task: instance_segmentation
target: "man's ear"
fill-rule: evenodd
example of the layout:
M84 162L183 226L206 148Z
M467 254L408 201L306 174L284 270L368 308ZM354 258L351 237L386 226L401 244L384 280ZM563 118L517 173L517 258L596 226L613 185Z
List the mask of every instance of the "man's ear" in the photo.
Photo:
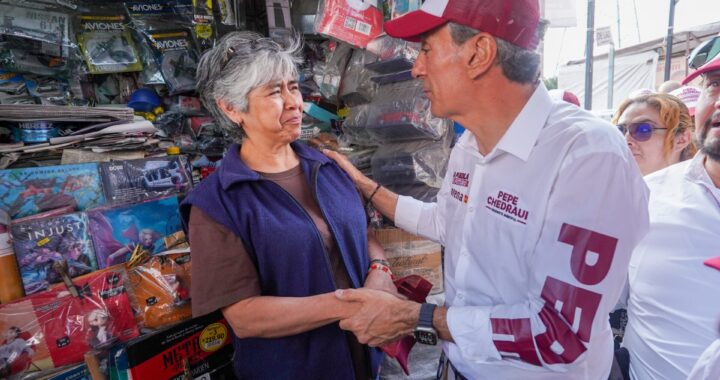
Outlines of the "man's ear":
M475 79L489 70L495 63L497 55L497 44L494 37L487 33L481 32L472 37L462 45L463 53L463 57L465 57L470 79Z
M242 119L243 113L235 109L232 104L220 99L216 99L216 103L220 109L229 119L238 124L242 124Z

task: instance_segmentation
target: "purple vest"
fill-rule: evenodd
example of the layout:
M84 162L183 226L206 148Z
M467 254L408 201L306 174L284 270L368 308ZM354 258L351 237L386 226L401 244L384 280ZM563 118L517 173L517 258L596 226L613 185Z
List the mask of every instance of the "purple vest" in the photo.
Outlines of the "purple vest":
M181 205L181 213L186 226L192 205L201 209L212 218L240 237L258 272L262 295L271 296L300 297L332 292L336 289L328 256L320 234L310 216L292 196L274 182L263 179L240 160L238 144L232 144L219 169L193 189ZM354 373L347 338L336 322L301 334L279 338L253 338L239 339L233 335L235 373L241 379L354 379ZM362 287L368 265L366 216L352 181L338 166L323 154L296 141L290 145L298 156L315 198L338 247L353 287ZM376 376L382 355L377 349L369 349L373 376ZM218 279L218 286L229 286Z

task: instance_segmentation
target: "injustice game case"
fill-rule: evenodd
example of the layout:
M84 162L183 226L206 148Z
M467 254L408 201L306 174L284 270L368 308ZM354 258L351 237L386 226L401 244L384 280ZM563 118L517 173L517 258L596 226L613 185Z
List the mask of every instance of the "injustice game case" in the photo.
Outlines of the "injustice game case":
M29 295L47 289L50 284L62 282L61 274L53 268L55 262L66 261L70 277L75 277L92 272L98 268L87 227L88 223L83 213L75 213L34 220L12 225L11 229L13 244L25 291Z
M192 186L192 180L186 156L169 156L145 159L105 162L100 164L100 170L105 196L110 204L119 204L136 203L140 201L178 194L182 194L188 191Z
M131 258L134 251L139 250L146 251L148 255L155 255L186 241L182 227L178 207L177 197L171 197L143 203L102 210L94 210L87 212L89 227L99 267L104 268L109 266L126 262Z
M11 220L66 206L72 205L79 211L99 206L105 204L105 198L100 183L98 168L96 163L0 170L0 208L10 214Z

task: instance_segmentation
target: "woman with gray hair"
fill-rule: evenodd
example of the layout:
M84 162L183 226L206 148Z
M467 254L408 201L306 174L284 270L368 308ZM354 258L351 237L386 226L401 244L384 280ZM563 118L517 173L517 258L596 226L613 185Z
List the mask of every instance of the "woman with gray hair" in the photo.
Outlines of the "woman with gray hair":
M192 252L192 274L191 295L195 317L221 309L233 330L236 375L243 379L375 379L381 356L377 350L359 344L353 335L340 329L338 321L353 315L358 305L339 301L333 293L336 289L366 287L395 291L382 247L368 236L366 217L360 197L351 180L336 164L321 153L298 142L303 112L303 101L297 83L300 42L295 39L288 48L252 32L236 32L227 35L201 58L197 74L198 90L205 106L228 132L243 142L229 147L221 167L192 191L180 207L188 229Z

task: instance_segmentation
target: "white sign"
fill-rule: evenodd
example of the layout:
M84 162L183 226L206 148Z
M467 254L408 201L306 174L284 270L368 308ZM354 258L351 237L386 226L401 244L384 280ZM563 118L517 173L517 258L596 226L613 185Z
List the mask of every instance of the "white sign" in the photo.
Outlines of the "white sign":
M575 0L544 0L539 3L544 6L544 18L550 22L549 26L550 28L573 27L577 27L577 21Z
M597 46L600 46L613 44L613 40L611 30L609 26L607 27L601 27L596 29L596 40Z

